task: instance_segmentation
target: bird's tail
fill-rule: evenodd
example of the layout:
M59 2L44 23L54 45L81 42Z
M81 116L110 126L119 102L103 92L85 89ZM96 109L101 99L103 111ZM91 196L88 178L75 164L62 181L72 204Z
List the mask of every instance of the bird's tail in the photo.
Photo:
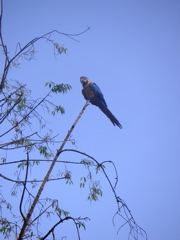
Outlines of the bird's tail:
M99 107L104 114L108 117L113 124L114 125L116 125L120 128L122 128L122 126L112 113L110 111L108 108L102 105L103 106L99 106Z

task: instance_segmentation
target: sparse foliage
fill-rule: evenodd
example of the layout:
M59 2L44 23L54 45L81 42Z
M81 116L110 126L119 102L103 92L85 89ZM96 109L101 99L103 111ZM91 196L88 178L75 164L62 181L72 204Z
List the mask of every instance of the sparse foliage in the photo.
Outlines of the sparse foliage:
M99 162L91 156L85 153L72 149L63 149L69 140L74 146L75 141L71 139L71 134L79 120L89 103L87 101L77 118L68 131L63 141L57 140L57 134L54 135L52 131L48 129L46 118L47 114L53 116L66 113L64 107L56 104L50 101L50 96L54 94L64 94L71 90L71 85L63 83L57 84L53 82L46 82L47 93L43 98L33 99L31 96L31 92L26 85L17 81L8 80L9 69L20 67L22 59L27 60L33 59L36 53L36 42L44 40L52 45L56 55L66 54L67 50L64 45L53 41L51 37L54 34L62 34L74 40L77 36L86 32L89 28L78 34L66 34L55 30L29 41L24 47L18 42L15 53L12 57L8 51L8 47L4 41L2 29L3 19L3 0L1 0L0 27L0 47L3 52L4 68L0 78L0 119L1 131L0 136L1 140L0 147L2 154L0 166L3 170L0 174L0 178L6 183L6 187L11 194L10 200L6 199L3 189L4 185L0 185L0 234L6 239L12 239L12 236L19 240L26 239L48 239L49 235L52 239L56 239L56 228L65 221L71 221L75 226L77 234L77 239L80 239L80 229L86 229L85 222L90 219L87 217L73 217L69 211L63 209L59 203L59 199L54 199L49 197L41 197L47 182L58 181L64 181L66 185L73 185L73 171L68 168L68 165L77 165L84 170L79 180L79 184L80 188L89 188L87 199L91 201L97 201L103 194L100 181L93 177L100 173L104 176L114 195L115 201L117 205L117 211L114 216L113 220L118 215L124 222L119 229L126 224L130 227L130 236L136 239L143 234L146 238L146 233L142 228L138 226L125 202L118 196L115 189L118 181L118 177L115 165L110 161ZM71 152L75 154L79 154L84 157L78 161L65 161L59 160L60 155L67 152ZM43 173L35 179L31 179L31 170L36 167L40 169L39 166L44 163L48 164L48 171L38 170ZM116 183L113 185L106 172L107 164L111 164L114 168ZM53 224L42 232L40 229L41 222L47 219L51 220L52 217L54 219ZM65 165L64 172L61 167L56 176L52 176L52 171L55 165ZM10 152L16 157L12 161L8 157ZM34 129L34 123L38 124L40 131ZM51 146L55 144L59 146L55 151ZM40 159L29 157L35 153ZM12 198L19 204L14 206ZM24 155L23 159L17 157ZM7 174L13 170L13 174ZM67 238L62 235L62 239Z

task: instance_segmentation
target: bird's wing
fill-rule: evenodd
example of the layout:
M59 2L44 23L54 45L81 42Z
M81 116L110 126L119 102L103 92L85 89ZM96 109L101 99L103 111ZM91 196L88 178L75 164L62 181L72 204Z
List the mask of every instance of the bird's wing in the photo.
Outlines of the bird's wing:
M107 108L107 105L103 95L100 89L97 84L91 82L89 85L89 86L94 93L96 100L100 101L100 102L104 103L104 104Z

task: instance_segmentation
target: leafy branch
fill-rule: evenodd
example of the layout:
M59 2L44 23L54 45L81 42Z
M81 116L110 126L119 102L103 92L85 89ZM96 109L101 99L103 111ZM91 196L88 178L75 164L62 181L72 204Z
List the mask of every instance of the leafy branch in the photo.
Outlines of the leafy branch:
M120 216L124 221L124 222L119 228L118 233L122 227L127 224L129 225L129 230L130 228L129 234L133 239L137 240L139 235L144 236L146 240L147 239L147 235L146 231L139 226L136 222L130 210L124 200L118 196L115 189L117 184L118 178L116 167L112 161L104 161L100 164L96 159L89 155L80 151L72 149L64 149L62 152L72 151L82 155L88 157L89 160L85 161L86 160L82 160L82 162L85 166L85 167L89 166L88 167L93 165L92 160L98 168L102 171L114 195L116 203L117 203L117 210L114 216L113 217L113 224L115 224L114 221L116 216ZM105 165L103 165L107 163L111 163L113 166L115 170L116 175L115 179L116 179L114 186L113 185L105 170ZM93 194L89 196L89 200L97 200L97 196L100 195L101 197L102 193L98 183L94 183L91 190Z
M57 151L57 152L45 177L42 183L34 200L24 220L24 222L21 229L18 240L22 240L24 236L26 229L29 223L29 221L35 208L36 204L37 204L43 190L47 182L52 171L59 156L63 149L71 134L74 128L82 115L86 108L89 104L89 102L88 100L82 109L80 113L75 121L68 132L64 140L61 145Z
M83 221L86 221L90 219L86 217L84 218L78 217L80 218L74 218L70 216L68 216L62 219L60 217L60 220L49 230L45 236L41 238L41 240L45 240L52 232L53 234L54 229L60 224L64 222L64 221L71 220L73 221L76 227L78 238L78 240L80 240L80 237L79 228L82 227L85 229L85 225Z

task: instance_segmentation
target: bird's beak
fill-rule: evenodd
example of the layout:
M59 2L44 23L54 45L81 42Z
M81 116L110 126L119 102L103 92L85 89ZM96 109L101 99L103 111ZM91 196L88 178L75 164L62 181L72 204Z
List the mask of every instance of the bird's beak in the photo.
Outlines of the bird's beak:
M83 84L87 82L87 78L83 77L81 77L80 80L81 83Z

